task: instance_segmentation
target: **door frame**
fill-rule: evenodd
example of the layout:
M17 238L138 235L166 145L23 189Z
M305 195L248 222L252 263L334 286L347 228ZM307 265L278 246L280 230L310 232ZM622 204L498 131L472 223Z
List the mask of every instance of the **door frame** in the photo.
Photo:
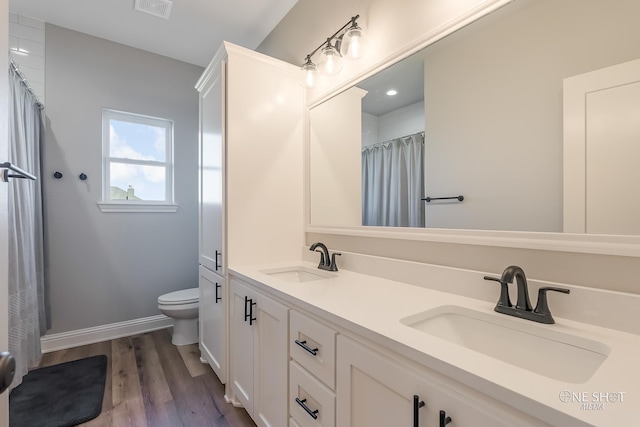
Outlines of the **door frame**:
M640 69L640 59L627 62L571 77L564 79L563 84L563 169L564 173L563 184L563 232L568 233L586 233L586 147L587 139L586 127L587 123L586 110L587 94L639 81Z

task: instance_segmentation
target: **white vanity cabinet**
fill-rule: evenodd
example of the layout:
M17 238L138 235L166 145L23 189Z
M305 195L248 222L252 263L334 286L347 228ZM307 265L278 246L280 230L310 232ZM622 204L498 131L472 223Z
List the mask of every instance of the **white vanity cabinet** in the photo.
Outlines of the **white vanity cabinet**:
M268 427L287 426L288 410L287 400L288 356L288 307L257 291L251 286L231 276L230 283L231 307L230 334L230 377L231 391L234 397L246 410L259 427Z
M487 396L472 390L436 374L431 375L424 371L417 371L401 362L343 336L337 338L337 388L339 392L337 402L337 427L386 427L392 425L404 426L443 427L447 425L447 417L451 417L451 426L462 427L540 427L546 425Z
M298 256L303 218L302 160L303 156L303 88L297 83L298 67L232 44L224 42L196 84L200 106L199 141L199 224L200 348L202 360L210 364L222 383L228 383L229 348L228 323L231 301L229 295L227 269L230 265L274 261L280 257L291 258Z

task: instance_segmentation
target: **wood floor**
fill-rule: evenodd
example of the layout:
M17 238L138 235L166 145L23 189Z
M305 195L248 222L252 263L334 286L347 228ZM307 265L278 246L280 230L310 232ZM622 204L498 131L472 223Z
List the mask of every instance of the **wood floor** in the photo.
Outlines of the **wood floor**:
M168 329L158 331L44 354L39 367L47 366L105 353L108 358L108 368L102 412L96 419L80 425L94 427L122 427L126 426L145 427L224 427L256 427L244 409L233 407L224 400L224 388L209 366L200 362L198 344L178 347L172 345Z

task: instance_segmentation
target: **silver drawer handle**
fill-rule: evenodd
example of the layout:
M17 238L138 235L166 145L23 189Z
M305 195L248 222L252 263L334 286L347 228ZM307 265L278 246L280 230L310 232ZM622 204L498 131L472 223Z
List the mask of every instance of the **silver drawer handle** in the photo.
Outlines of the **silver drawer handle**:
M313 349L306 344L307 343L305 339L305 341L295 340L295 343L314 356L317 356L318 352L318 348L313 348Z
M306 399L300 400L297 396L295 400L313 419L318 419L318 410L312 410L306 406L305 401L306 403Z

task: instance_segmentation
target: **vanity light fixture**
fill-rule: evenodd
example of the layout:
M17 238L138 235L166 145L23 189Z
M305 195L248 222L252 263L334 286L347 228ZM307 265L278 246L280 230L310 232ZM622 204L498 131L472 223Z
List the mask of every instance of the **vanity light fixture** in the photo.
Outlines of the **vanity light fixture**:
M342 68L342 58L356 59L362 56L363 36L363 30L358 26L357 21L360 15L357 15L353 17L344 25L324 42L309 54L305 57L305 63L301 66L302 80L303 85L308 88L312 88L317 85L318 71L327 75L334 75L340 72ZM318 66L310 59L322 48Z

